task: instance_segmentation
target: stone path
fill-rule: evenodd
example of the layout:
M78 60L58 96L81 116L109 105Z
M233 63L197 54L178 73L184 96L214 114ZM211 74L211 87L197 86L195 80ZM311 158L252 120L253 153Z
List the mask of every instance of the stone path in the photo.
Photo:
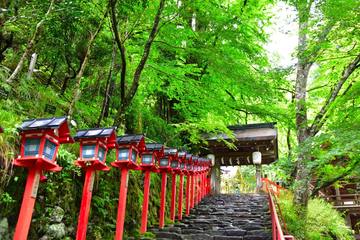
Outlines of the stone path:
M271 240L271 220L268 205L268 201L266 195L252 194L230 195L221 194L223 195L216 195L205 198L197 207L193 209L189 217L184 217L183 221L172 226L162 229L164 230L150 229L156 235L156 239L203 240L227 240Z

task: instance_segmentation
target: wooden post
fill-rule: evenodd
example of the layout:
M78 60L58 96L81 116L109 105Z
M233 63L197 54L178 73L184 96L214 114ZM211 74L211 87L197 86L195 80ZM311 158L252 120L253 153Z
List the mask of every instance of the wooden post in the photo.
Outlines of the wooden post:
M258 164L254 166L256 166L256 193L259 193L261 189L261 166L262 165Z
M31 222L34 207L36 199L39 183L41 172L41 166L37 165L29 169L29 171L24 192L18 220L15 230L14 236L13 240L26 240L27 238Z
M183 180L184 176L181 172L180 177L179 188L178 205L178 220L182 221L182 213L183 207L182 209L183 195Z
M189 216L190 212L190 191L191 175L189 174L187 175L186 188L186 216Z
M175 216L176 200L176 173L173 173L172 176L172 191L171 200L170 213L170 217L171 221L175 222Z
M144 191L143 200L142 219L140 231L141 234L145 233L147 230L148 209L149 201L150 183L151 179L149 178L151 177L150 172L148 169L146 172L145 170L144 183Z
M94 176L95 170L93 169L87 169L85 175L85 180L83 190L82 198L79 217L78 222L77 232L76 236L76 240L85 240L86 236L88 221L90 209L94 180Z
M126 207L127 194L128 184L128 173L129 169L127 168L121 168L121 179L119 197L118 207L117 218L116 231L115 240L122 240L123 236L124 223L125 219Z
M164 228L165 211L166 195L167 176L167 174L166 172L162 172L162 181L161 188L160 205L159 222L159 227L160 229Z

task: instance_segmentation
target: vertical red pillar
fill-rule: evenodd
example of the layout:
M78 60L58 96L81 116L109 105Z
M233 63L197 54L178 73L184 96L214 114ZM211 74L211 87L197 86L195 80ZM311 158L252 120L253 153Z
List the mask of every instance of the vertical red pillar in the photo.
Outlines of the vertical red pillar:
M170 213L170 217L171 221L175 221L175 215L176 199L176 175L174 172L172 175L172 191L171 200Z
M178 218L181 222L182 218L182 217L183 203L182 205L183 199L183 181L184 175L182 174L180 174L179 192L178 209Z
M159 228L161 229L164 227L165 213L166 194L167 177L167 173L166 172L162 172L162 179L161 188L160 205L159 222Z
M19 216L14 235L14 240L26 240L28 235L34 207L38 189L41 172L41 166L37 165L29 169L28 175L27 179L21 207Z
M194 206L194 185L195 177L193 174L191 177L190 195L190 208L193 208Z
M204 174L200 173L199 178L199 184L198 199L198 203L201 201L202 197L202 185L203 183L202 179L203 175Z
M200 195L200 202L202 200L204 191L204 183L205 185L204 177L204 173L201 173L201 185L200 190L201 188Z
M201 172L198 176L198 180L199 178L198 183L197 187L198 185L197 200L197 205L201 200L201 185L202 181L201 180L202 175Z
M118 209L117 216L116 232L115 236L115 240L122 240L123 236L124 223L125 219L126 205L127 194L128 184L128 168L121 168L121 179L119 195Z
M195 182L194 185L194 206L198 205L197 204L197 200L198 194L197 195L198 189L198 175L197 173L194 177Z
M78 220L78 225L77 229L76 240L84 240L86 239L86 235L88 222L90 207L91 202L93 185L94 181L94 169L87 169L85 175L85 180L83 189L82 198L79 217Z
M186 216L189 216L190 212L190 189L191 175L189 174L187 175L186 188Z
M145 171L144 182L144 190L143 203L142 216L142 220L141 224L140 233L145 233L147 230L148 209L149 198L150 184L150 180L151 174L150 176L150 171Z
M211 192L211 186L212 188L211 183L211 176L209 176L207 180L208 182L208 187L207 194L210 194Z

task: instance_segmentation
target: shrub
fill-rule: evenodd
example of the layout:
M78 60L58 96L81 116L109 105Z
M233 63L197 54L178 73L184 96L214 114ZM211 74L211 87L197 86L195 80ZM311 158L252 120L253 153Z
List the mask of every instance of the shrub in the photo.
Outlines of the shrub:
M279 201L284 219L285 219L289 233L293 235L297 239L315 240L319 239L324 240L336 239L347 240L354 239L350 228L346 226L345 221L341 213L333 209L332 205L319 198L310 199L308 206L306 219L300 219L296 212L292 199L292 195L288 193L280 195Z

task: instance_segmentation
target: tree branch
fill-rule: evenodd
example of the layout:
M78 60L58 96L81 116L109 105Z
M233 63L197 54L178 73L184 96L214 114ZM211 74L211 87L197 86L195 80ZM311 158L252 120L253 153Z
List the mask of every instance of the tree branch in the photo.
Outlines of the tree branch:
M89 57L90 57L91 49L93 45L98 34L102 28L104 22L107 16L109 9L109 4L106 8L105 12L102 19L101 19L97 28L94 33L92 33L87 47L85 56L80 68L76 76L76 84L75 89L73 94L73 98L71 102L69 107L68 114L71 118L75 109L75 105L78 100L79 100L81 91L80 88L81 84L81 80L87 64Z
M358 64L360 63L360 54L358 54L356 58L350 63L348 65L343 71L341 77L336 86L332 91L330 95L321 109L314 119L313 123L310 128L310 134L313 136L317 134L326 121L322 121L324 117L329 109L331 105L336 99L341 89L346 81L354 71L358 68Z
M124 41L121 40L121 37L118 30L118 26L116 14L116 6L117 0L110 0L109 5L110 3L111 11L111 17L112 27L114 34L116 43L120 51L121 59L121 64L120 85L120 94L121 104L123 104L125 100L125 91L126 75L127 67L126 54L126 50L124 45Z
M132 100L135 95L138 88L141 75L142 72L148 59L152 44L158 31L158 28L160 20L161 15L165 5L165 0L160 0L160 2L158 10L156 14L151 32L145 45L142 57L135 71L131 88L125 99L125 104L128 105Z
M50 13L52 11L55 0L52 0L46 13L42 19L42 20L37 23L36 27L31 39L28 44L23 54L20 59L18 64L14 71L11 75L6 81L8 83L12 83L18 74L19 74L23 67L25 59L27 58L30 52L34 46L38 37L38 35L47 17Z

